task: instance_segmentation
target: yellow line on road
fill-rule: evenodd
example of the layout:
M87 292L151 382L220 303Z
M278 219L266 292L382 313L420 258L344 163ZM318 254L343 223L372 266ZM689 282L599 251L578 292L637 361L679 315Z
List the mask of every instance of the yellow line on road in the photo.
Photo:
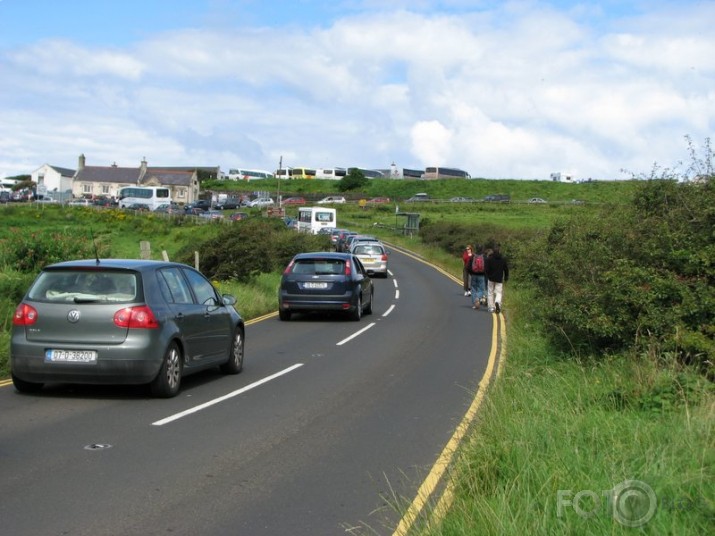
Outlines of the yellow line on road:
M493 372L499 347L499 326L502 315L492 315L493 320L492 341L488 365L479 385L476 395L465 415L424 481L418 490L417 495L404 515L392 536L406 536L418 518L425 505L437 487L444 474L451 464L456 453L459 445L476 415L478 409L482 403ZM453 484L450 480L437 504L432 521L439 522L445 515L453 499Z

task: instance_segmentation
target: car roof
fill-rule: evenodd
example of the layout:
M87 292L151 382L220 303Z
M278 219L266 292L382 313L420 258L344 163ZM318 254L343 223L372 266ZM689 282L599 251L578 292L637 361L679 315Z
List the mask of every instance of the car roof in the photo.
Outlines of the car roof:
M311 252L301 253L295 255L294 260L303 260L316 258L327 259L338 259L347 260L351 258L353 254L347 253L336 252L320 251L315 252Z
M187 267L192 268L185 264L165 261L134 259L84 259L80 260L65 261L49 265L44 268L46 270L52 270L78 268L117 269L128 269L140 271L149 268L176 266Z

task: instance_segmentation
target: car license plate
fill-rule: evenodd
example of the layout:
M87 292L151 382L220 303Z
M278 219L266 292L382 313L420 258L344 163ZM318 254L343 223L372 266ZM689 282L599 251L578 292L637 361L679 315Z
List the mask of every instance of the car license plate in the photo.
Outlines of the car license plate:
M50 349L45 351L45 362L60 362L83 363L96 363L97 359L97 351L77 350L62 350Z
M328 285L327 282L305 282L304 284L304 288L309 289L326 289Z

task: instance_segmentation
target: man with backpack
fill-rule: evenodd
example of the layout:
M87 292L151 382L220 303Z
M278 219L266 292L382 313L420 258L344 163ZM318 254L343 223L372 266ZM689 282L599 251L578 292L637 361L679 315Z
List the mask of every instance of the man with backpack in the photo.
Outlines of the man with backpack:
M487 257L485 261L485 271L487 279L488 289L487 295L488 297L488 308L489 312L496 312L498 315L502 310L503 284L507 282L509 277L509 271L506 259L502 257L498 244L494 249L492 254Z
M469 266L472 309L479 309L485 298L485 292L486 282L485 269L486 259L481 245L476 245Z

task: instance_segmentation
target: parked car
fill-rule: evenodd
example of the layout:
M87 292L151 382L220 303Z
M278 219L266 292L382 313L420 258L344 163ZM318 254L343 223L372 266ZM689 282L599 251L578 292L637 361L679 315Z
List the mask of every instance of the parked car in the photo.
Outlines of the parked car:
M318 201L317 204L344 204L347 202L346 201L345 197L341 196L328 196Z
M154 211L160 213L166 213L173 214L182 212L182 210L178 203L173 202L169 203L165 203L158 206Z
M274 206L274 200L269 197L260 197L255 199L248 204L249 207L265 207Z
M233 221L239 221L245 219L249 217L249 214L245 212L235 212L229 216L229 219Z
M4 191L0 191L0 203L6 203L10 202L11 198L11 193L6 190L2 190Z
M203 199L202 200L198 200L192 203L187 203L184 207L185 212L193 214L197 214L202 211L211 210L212 206L211 200Z
M359 258L369 275L380 275L385 278L388 277L388 251L382 243L369 241L359 241L352 245L351 253Z
M303 205L307 204L307 203L304 197L289 197L287 198L282 200L282 205Z
M510 201L510 196L505 194L493 194L485 196L484 201L487 202L494 202L509 203Z
M527 201L531 204L545 204L548 202L542 198L540 198L534 197L536 198L532 198Z
M15 388L22 393L37 391L48 382L100 384L148 384L154 396L171 397L179 393L182 376L211 367L220 367L223 372L233 374L241 371L244 358L244 322L234 307L236 299L228 294L220 295L207 278L190 266L173 262L141 260L92 259L62 262L45 267L30 287L14 313L10 349L10 371Z
M430 199L427 193L419 193L415 194L406 200L406 202L423 202L430 201Z
M137 212L148 212L151 210L150 209L149 205L139 203L135 203L125 207L124 210L132 211Z
M390 203L390 200L391 201L389 197L376 197L369 199L366 204L379 204Z
M214 208L218 210L228 210L235 209L239 208L240 204L240 200L233 198L228 198L217 203Z
M204 211L199 214L199 217L212 220L218 220L224 218L224 214L220 210L210 209L211 210Z
M281 280L279 294L279 319L287 322L294 313L334 311L346 313L354 320L359 321L363 314L372 314L374 290L373 283L359 259L354 255L347 253L324 252L298 253L290 262L284 271Z
M472 197L465 197L460 196L456 197L452 197L449 202L458 203L470 203L474 201Z
M92 201L88 199L75 199L70 201L69 201L68 205L73 206L83 206L87 207L93 205Z

